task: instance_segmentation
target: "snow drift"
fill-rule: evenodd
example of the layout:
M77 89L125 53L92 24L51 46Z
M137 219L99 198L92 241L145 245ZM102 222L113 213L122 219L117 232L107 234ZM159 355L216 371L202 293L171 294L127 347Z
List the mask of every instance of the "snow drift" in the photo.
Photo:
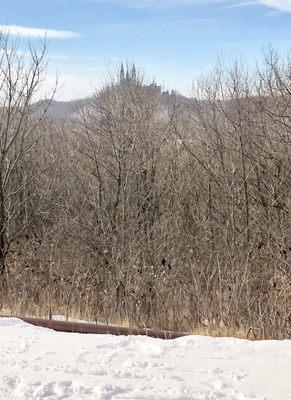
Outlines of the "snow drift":
M229 338L215 338L196 336L190 336L170 341L135 336L86 335L56 332L43 328L31 326L17 319L9 318L0 318L0 400L39 400L43 399L58 400L64 399L109 400L241 400L291 400L291 341L266 341L254 342Z

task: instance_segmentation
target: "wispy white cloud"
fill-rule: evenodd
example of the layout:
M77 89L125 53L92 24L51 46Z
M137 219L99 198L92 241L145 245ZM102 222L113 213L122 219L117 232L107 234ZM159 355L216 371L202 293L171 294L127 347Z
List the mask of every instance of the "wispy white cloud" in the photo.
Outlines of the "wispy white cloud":
M243 0L241 1L229 4L226 5L225 8L237 8L242 7L255 6L259 4L258 1L258 0Z
M16 25L0 25L0 32L8 33L10 35L15 36L35 38L45 38L43 37L54 39L68 39L82 36L78 33L73 31L60 30L40 28L29 27L25 27Z
M229 2L229 0L85 0L86 2L105 3L114 3L137 8L156 7L156 8L171 7L177 7L182 6L193 5L225 3Z
M260 4L261 3L267 6L284 11L289 12L291 12L291 0L260 0Z
M276 9L287 12L291 12L291 0L84 0L90 2L108 2L126 5L140 8L149 7L166 7L173 6L175 7L180 6L195 5L216 4L220 4L231 7L243 6L264 5Z

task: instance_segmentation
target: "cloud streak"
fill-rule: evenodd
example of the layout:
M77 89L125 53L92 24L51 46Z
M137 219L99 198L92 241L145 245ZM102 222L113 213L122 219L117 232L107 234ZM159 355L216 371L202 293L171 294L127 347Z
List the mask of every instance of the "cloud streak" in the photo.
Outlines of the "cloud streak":
M260 4L261 3L267 6L287 12L291 12L291 0L260 0Z
M175 7L195 5L215 4L219 3L223 4L229 2L229 0L82 0L87 2L94 3L112 3L138 8L144 8L153 7L158 8L171 7Z
M44 37L52 39L68 39L82 36L78 33L73 31L60 30L40 28L29 27L25 27L16 25L0 25L0 32L3 32L13 36L27 37L32 38L44 38Z
M291 0L84 0L90 2L109 2L128 6L140 8L151 7L156 7L160 8L165 7L175 7L191 5L204 5L219 4L232 7L241 6L264 5L276 9L287 12L291 12Z

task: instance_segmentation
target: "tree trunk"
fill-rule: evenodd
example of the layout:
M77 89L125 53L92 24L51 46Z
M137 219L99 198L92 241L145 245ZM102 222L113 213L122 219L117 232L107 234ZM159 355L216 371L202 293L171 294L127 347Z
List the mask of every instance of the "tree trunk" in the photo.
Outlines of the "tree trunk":
M4 198L2 184L2 177L0 173L0 277L4 274L5 270L5 258L4 254L5 248L5 213Z

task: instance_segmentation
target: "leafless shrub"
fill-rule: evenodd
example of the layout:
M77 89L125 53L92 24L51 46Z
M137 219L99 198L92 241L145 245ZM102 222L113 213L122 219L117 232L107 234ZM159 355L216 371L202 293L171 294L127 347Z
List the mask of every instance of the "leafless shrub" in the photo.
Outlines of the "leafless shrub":
M134 67L121 68L117 78L95 95L90 106L82 108L71 120L61 124L56 119L42 118L34 128L33 135L40 133L34 148L26 142L20 158L22 175L34 173L24 187L19 182L19 172L11 175L11 187L26 200L18 200L7 214L7 195L1 204L8 216L16 207L22 236L5 256L9 280L9 290L2 299L3 304L12 308L17 306L21 312L47 313L51 310L109 322L181 330L262 338L281 338L290 336L290 234L288 220L290 196L290 60L282 60L273 50L265 57L265 68L250 73L237 63L231 69L220 65L209 78L197 82L193 99L185 99L174 93L164 93L156 84L147 84ZM2 108L2 121L7 121L9 115L7 106ZM10 226L2 232L14 232ZM43 149L40 157L35 150Z

